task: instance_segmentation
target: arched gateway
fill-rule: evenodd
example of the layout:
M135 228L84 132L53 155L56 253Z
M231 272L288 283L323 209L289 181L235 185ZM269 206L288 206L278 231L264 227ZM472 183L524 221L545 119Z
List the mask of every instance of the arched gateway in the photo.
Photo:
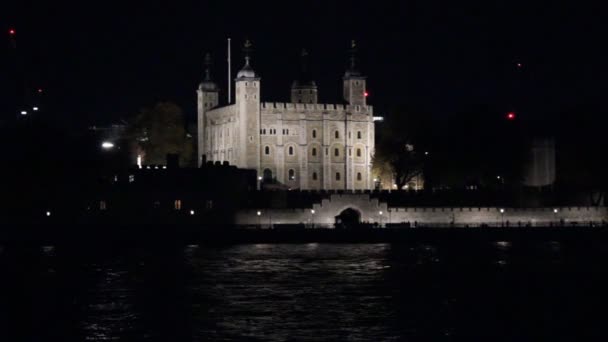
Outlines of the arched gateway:
M355 226L361 223L361 213L353 208L348 208L343 210L339 215L335 217L335 222L337 227L341 227L346 228Z

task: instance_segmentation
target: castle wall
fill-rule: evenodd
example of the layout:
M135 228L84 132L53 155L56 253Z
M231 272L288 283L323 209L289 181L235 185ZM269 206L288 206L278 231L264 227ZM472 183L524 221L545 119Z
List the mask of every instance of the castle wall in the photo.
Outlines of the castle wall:
M371 151L373 151L373 125L373 108L368 106L329 104L285 103L263 102L261 106L261 170L269 170L278 181L292 188L309 189L367 189L371 188Z
M377 222L380 226L384 226L388 223L409 223L413 226L415 222L419 226L449 226L452 222L459 226L468 225L477 226L483 224L487 224L491 226L500 226L508 222L511 227L529 224L533 226L547 226L551 224L556 224L561 220L567 225L577 222L582 225L591 221L595 222L608 221L608 207L568 207L546 208L504 208L504 213L499 212L501 208L491 207L457 207L453 208L437 207L388 207L386 203L374 198L370 198L368 194L354 194L334 194L309 208L291 209L256 209L240 211L237 215L236 222L241 225L256 224L261 221L262 225L275 224L296 224L300 223L331 227L335 222L335 217L347 208L351 208L359 212L362 222ZM259 218L257 211L262 212Z

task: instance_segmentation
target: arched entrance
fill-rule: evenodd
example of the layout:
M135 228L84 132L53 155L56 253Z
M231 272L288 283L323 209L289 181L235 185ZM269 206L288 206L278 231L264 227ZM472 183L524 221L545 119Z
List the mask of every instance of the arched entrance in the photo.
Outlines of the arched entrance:
M268 182L272 181L272 172L269 168L263 170L263 180L264 182Z
M360 224L361 215L360 212L352 208L348 208L344 210L337 216L335 218L336 227L341 228L347 228L354 227Z

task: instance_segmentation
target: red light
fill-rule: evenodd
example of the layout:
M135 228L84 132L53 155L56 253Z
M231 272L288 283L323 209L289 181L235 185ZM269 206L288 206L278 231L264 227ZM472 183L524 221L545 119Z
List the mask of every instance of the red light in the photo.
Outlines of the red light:
M364 91L364 96L367 97L369 96L367 95L369 95L367 91L365 93Z
M10 29L9 32L10 35L15 35L16 33L17 32L13 29Z
M507 119L512 120L514 120L516 116L514 112L509 112L507 115Z

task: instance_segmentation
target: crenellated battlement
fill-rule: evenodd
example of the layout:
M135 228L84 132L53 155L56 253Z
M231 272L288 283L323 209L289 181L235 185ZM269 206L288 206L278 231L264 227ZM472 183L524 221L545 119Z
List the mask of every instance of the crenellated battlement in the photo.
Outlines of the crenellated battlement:
M296 103L272 102L261 102L261 110L273 110L296 111L333 112L345 112L367 114L373 114L373 107L371 106L348 105L342 104L318 104Z

